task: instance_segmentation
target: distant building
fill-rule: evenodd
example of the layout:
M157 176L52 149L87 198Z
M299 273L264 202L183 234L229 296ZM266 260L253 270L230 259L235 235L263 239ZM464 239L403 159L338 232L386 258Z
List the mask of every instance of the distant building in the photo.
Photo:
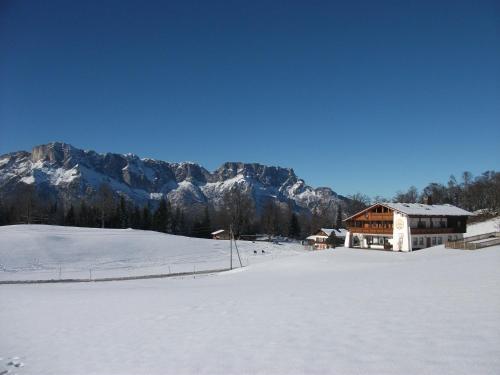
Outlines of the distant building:
M221 229L211 233L212 237L212 239L219 240L228 240L230 239L230 235L229 232L223 229Z
M447 241L461 239L466 231L467 219L472 213L448 204L442 205L407 203L383 203L375 204L344 220L348 229L348 233L345 239L345 247L353 247L379 249L398 251L410 251L442 244Z
M346 229L322 228L305 239L311 247L312 245L314 249L326 249L334 246L332 244L340 245L344 242L347 231Z

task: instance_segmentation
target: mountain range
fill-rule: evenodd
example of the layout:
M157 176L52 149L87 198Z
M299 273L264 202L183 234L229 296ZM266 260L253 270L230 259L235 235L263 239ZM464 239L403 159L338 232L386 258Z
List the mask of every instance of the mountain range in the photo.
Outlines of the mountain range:
M33 185L37 192L48 199L61 199L71 202L92 198L103 184L108 185L115 194L122 196L138 205L157 204L160 199L167 198L172 205L187 210L197 209L208 205L216 208L220 206L225 193L236 186L250 196L258 213L269 200L289 205L294 211L312 213L315 209L328 210L335 210L339 204L343 205L349 200L327 187L313 188L297 177L292 169L254 163L226 162L212 173L198 164L190 162L173 163L147 158L141 158L134 154L99 153L89 150L83 150L63 142L53 142L35 147L30 151L17 151L0 156L0 193L3 198L14 197L20 186Z

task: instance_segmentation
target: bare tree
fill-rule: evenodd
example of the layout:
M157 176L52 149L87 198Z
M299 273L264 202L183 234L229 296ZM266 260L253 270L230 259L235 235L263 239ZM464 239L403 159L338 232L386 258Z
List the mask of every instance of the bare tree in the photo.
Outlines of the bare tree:
M109 216L112 212L115 207L115 201L113 192L109 185L105 183L102 183L99 188L96 199L96 204L99 209L100 215L101 228L105 228L105 223Z
M351 215L364 209L369 206L371 202L370 198L366 195L360 193L356 193L356 194L348 196L349 200L347 207L348 215Z
M409 203L415 203L417 202L419 197L418 190L415 186L410 186L406 192L398 191L394 197L393 200L394 202Z
M241 185L235 184L232 188L225 193L223 197L222 210L228 215L230 223L233 227L233 232L236 237L239 237L244 231L248 229L253 220L255 212L253 202L251 198Z

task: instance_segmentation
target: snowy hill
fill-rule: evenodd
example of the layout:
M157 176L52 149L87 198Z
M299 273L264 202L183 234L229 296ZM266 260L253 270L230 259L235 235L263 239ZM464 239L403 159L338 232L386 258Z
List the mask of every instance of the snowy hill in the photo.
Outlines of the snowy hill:
M468 237L487 233L496 232L500 231L500 216L495 218L491 219L481 222L471 224L467 226L467 231L464 237Z
M103 277L118 277L168 273L197 271L229 267L230 257L229 241L221 241L193 238L164 234L156 232L127 229L107 229L85 228L38 225L15 225L0 227L0 280L47 279L70 278L88 278L91 271L94 278ZM303 246L295 243L279 244L260 242L238 241L238 246L244 265L252 264L305 252ZM233 256L234 266L239 265L235 250Z
M191 162L173 163L139 157L133 154L100 154L93 151L85 151L64 143L55 142L34 147L31 152L21 151L0 156L0 191L5 197L14 196L20 185L33 185L41 195L53 200L57 197L70 201L93 197L103 182L109 185L114 192L127 197L136 203L156 202L163 197L168 197L172 204L188 210L207 204L218 206L225 192L236 184L240 185L253 199L258 211L269 199L292 205L296 211L304 210L309 211L320 205L325 208L339 204L347 199L326 188L313 189L295 175L293 169L245 163L227 162L212 173L199 165Z
M495 375L500 373L500 299L499 246L473 251L451 250L440 246L411 253L342 249L310 252L252 265L240 271L195 278L146 280L100 283L38 285L2 285L0 316L2 328L0 372L7 370L21 375L40 374L66 375L101 374L371 374L397 375L418 374L461 375ZM44 238L57 235L46 233Z

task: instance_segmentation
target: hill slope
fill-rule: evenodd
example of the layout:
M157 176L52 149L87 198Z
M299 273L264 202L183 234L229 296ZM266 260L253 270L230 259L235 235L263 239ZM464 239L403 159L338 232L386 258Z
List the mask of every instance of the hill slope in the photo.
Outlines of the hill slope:
M93 277L106 277L133 276L174 272L187 272L229 267L230 259L229 241L221 241L193 238L164 234L156 232L127 229L107 229L85 228L37 225L0 226L0 280L52 279L65 278L88 278L90 269ZM303 246L293 243L279 245L266 242L237 241L240 254L245 265L257 263L304 252ZM233 265L239 266L236 250L233 249Z

